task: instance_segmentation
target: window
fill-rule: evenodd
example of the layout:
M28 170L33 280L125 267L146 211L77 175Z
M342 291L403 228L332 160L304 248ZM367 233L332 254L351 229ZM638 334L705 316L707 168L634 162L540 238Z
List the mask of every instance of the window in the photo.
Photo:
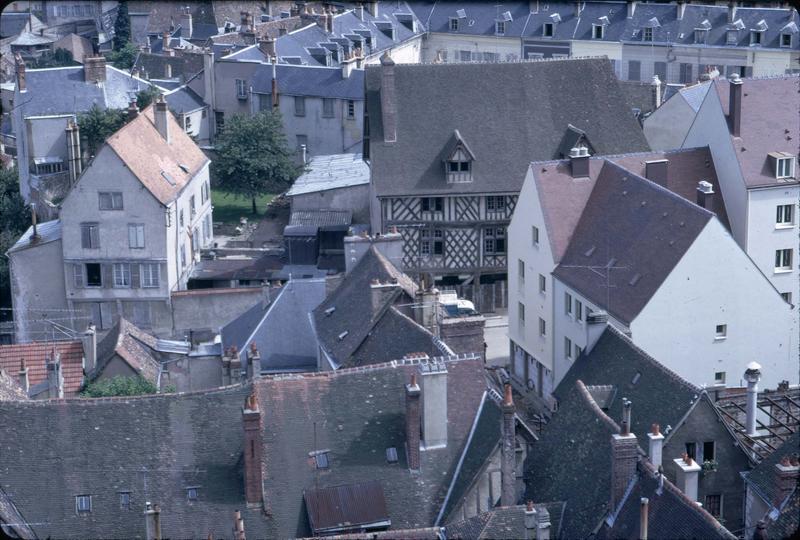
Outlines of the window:
M421 199L421 207L423 212L443 212L443 198L439 197L427 197Z
M145 288L153 288L159 286L159 265L156 263L144 263L140 265L140 276L141 286Z
M323 117L330 118L334 117L334 106L335 100L331 98L323 98Z
M471 165L470 161L447 161L447 179L448 183L458 183L471 182L472 179L471 174Z
M501 211L505 210L506 204L506 200L504 196L487 196L486 199L487 211Z
M715 384L725 384L726 378L726 372L715 372L714 378L715 380Z
M650 42L654 41L653 40L653 28L644 28L642 33L642 37L643 41Z
M85 249L99 249L99 223L81 223L81 235L82 247Z
M134 249L141 249L145 247L144 240L144 224L129 224L128 226L129 248Z
M505 232L505 228L501 227L492 227L490 228L484 229L484 252L488 255L501 254L506 252Z
M539 318L539 332L540 336L546 336L546 322L543 318Z
M737 44L738 40L738 31L736 30L729 30L727 31L726 40L726 44L730 45L734 45Z
M775 271L790 271L792 268L792 249L783 249L775 251Z
M571 316L573 311L572 308L572 303L573 299L571 294L567 292L565 292L565 314L569 316Z
M554 24L552 23L544 23L543 28L543 37L553 37L554 33Z
M579 358L582 353L583 349L577 345L574 345L574 356L576 359Z
M190 198L190 220L192 220L195 218L196 214L195 196L193 194Z
M246 81L241 79L235 79L235 83L236 93L238 99L247 99L247 94Z
M715 339L723 339L727 337L727 325L725 324L718 324L715 328Z
M390 447L386 449L386 459L388 463L397 463L398 461L398 457L397 448L395 447Z
M685 444L685 453L691 458L696 461L697 460L697 456L696 451L697 450L696 443L692 442L688 442L686 443Z
M348 119L354 119L355 117L355 101L353 100L348 100L347 103L347 115Z
M76 498L76 511L79 513L86 513L91 512L91 495L77 495Z
M705 441L703 444L703 461L713 461L715 458L715 441Z
M500 57L499 53L487 52L483 52L483 61L486 62L493 62L495 63L500 61Z
M604 37L604 26L595 24L592 28L592 39L603 39Z
M130 505L131 493L129 492L120 492L119 497L120 509L126 510L130 509Z
M544 275L539 274L539 292L543 294L546 293L546 279Z
M497 35L501 35L505 34L506 26L506 25L505 21L496 21L495 26L495 32Z
M305 116L305 98L300 96L294 96L294 102L295 116Z
M123 197L122 192L99 192L99 210L123 210Z
M762 42L762 32L758 31L751 31L750 36L750 44L753 45L760 45Z
M577 321L582 321L583 319L583 306L581 301L577 300L575 302L575 316Z
M319 452L314 456L315 460L315 464L317 469L329 469L329 461L328 452Z
M694 32L694 42L697 44L703 44L706 42L707 30L701 29L695 29Z
M538 227L534 226L532 226L532 242L534 247L538 247L539 243L539 231Z
M113 263L113 284L115 288L123 288L130 287L131 282L130 271L130 265L127 263Z
M791 178L793 175L793 158L789 157L777 159L776 164L776 176L778 179L785 178Z
M448 172L452 173L459 172L469 172L470 168L470 162L466 161L449 161L448 164Z
M53 174L65 171L66 169L65 163L59 158L55 157L50 157L44 158L42 162L38 163L37 164L35 159L35 173L38 175L42 175Z
M693 82L693 68L692 64L688 63L681 63L679 67L679 76L681 84L689 84Z
M457 18L450 18L449 25L449 27L450 31L457 32L459 29L459 19Z
M420 254L424 256L429 255L443 255L443 231L440 229L422 229L420 232Z
M186 487L187 495L187 500L192 501L196 501L198 498L198 488L196 487L188 487L187 489Z
M568 359L572 359L573 357L573 345L571 339L565 336L564 341L564 346L565 358Z
M654 75L658 76L659 80L663 83L666 82L667 76L667 66L666 62L654 62Z
M518 312L519 324L524 327L525 321L525 306L522 302L518 302Z
M778 205L776 215L776 224L785 226L793 224L793 204L787 204L785 205Z
M224 132L224 111L215 111L215 121L216 131L218 134Z
M98 263L85 263L86 287L102 287L102 278L101 265Z
M523 260L519 258L518 263L518 272L520 281L524 281L525 277L525 264Z
M722 494L708 494L705 498L705 508L713 517L717 518L721 518L722 500Z
M791 47L792 38L792 34L788 33L784 33L782 34L781 35L780 42L780 46L783 47Z
M186 267L186 253L185 244L180 245L180 257L181 267L184 268Z
M628 62L628 79L634 81L639 81L641 78L641 65L640 61L632 60Z
M792 297L792 293L790 292L783 292L785 293L781 293L781 297L788 303L791 304Z

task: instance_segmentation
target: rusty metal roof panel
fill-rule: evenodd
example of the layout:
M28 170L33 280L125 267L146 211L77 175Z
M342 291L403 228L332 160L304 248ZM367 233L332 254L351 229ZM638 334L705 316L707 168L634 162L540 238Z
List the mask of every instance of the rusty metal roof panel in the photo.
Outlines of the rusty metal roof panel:
M362 483L358 483L308 490L304 491L304 498L311 528L315 534L343 532L357 530L387 528L391 523L387 510L383 487L379 481L371 481Z

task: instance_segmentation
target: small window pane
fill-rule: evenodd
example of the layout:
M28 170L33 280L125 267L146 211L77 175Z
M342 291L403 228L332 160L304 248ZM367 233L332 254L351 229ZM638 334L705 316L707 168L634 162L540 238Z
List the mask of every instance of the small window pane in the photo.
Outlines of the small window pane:
M80 495L76 497L76 508L77 512L91 512L91 495Z
M120 508L126 510L130 508L130 495L132 495L128 492L121 492L120 494L119 492L120 500Z
M329 118L334 117L334 99L330 98L323 98L323 117Z
M323 452L316 455L315 458L316 464L316 468L321 469L325 469L329 468L329 463L328 456L327 452Z

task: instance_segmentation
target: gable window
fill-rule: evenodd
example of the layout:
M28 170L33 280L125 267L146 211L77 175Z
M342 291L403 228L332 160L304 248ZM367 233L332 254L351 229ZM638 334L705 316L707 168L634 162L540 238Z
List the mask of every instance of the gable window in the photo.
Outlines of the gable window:
M720 518L722 514L721 512L722 508L722 494L708 494L705 498L705 508L712 516L716 518Z
M544 23L543 28L543 37L553 37L554 33L554 23Z
M127 263L113 263L113 284L115 288L125 288L130 287L131 282L130 269L130 265Z
M81 513L87 513L91 512L91 495L79 495L75 497L76 501L76 512Z
M99 210L123 210L123 196L122 192L99 192Z
M334 99L330 98L323 98L323 117L328 118L334 118Z
M792 268L792 249L781 249L775 251L775 271L790 271Z
M534 247L538 247L539 245L539 231L538 227L534 226L532 226L532 242Z
M604 26L599 24L594 24L592 27L592 39L603 39L604 37Z
M777 159L776 160L776 178L780 179L785 178L791 178L794 174L793 167L794 157L782 157Z
M788 204L784 205L777 205L776 224L780 226L791 226L793 223L793 214L794 204Z
M443 237L443 231L440 229L422 229L420 232L420 254L424 256L433 255L443 255L443 248L444 244Z
M459 29L459 19L454 17L449 19L449 30L453 32L457 32Z
M574 356L576 359L579 358L583 351L583 348L579 347L576 343L576 345L574 345Z
M567 359L571 359L573 358L573 354L572 343L571 339L565 336L564 341L564 346L565 358Z
M502 254L506 252L505 228L501 227L492 227L484 230L484 252L488 255Z
M130 508L131 496L131 492L119 492L119 497L120 509L127 510L131 509Z
M642 33L642 37L643 41L650 42L654 41L653 40L653 28L644 28Z
M727 336L727 325L725 324L720 324L715 326L715 339L725 339Z
M780 39L780 46L783 47L791 47L792 43L792 34L790 33L782 33Z
M467 158L464 152L458 151L456 154L456 159L449 160L447 163L447 179L448 183L464 183L472 181L471 172L471 163Z
M730 45L734 45L737 44L738 40L738 31L736 30L728 30L726 36L726 44Z
M421 199L421 210L424 212L443 212L443 197L426 197Z
M145 288L154 288L159 286L159 263L142 263L140 266L140 276L141 286Z
M347 103L347 115L348 119L354 119L355 117L355 101L353 100L348 100Z
M495 33L498 35L504 35L506 30L506 22L504 21L496 21L495 26Z
M539 274L539 292L543 294L546 293L546 277L543 275Z
M760 45L762 42L762 33L761 31L753 30L750 34L750 44L753 45Z
M187 115L185 115L184 117L183 115L184 124L184 128L185 132L190 133L191 131L192 126L191 121L191 117Z
M306 112L305 103L305 98L301 96L294 96L294 104L295 116L305 116Z
M715 372L715 377L714 375L715 383L716 384L725 384L726 378L726 372Z
M713 461L715 458L715 441L704 441L703 444L703 461Z
M99 249L99 223L81 223L81 237L82 247L85 249Z
M144 224L128 224L129 249L141 249L145 247L144 240Z
M486 201L487 211L501 211L505 210L506 206L506 200L505 196L487 196Z
M565 310L565 314L569 316L572 316L573 310L572 305L573 299L571 294L567 292L565 292L564 300Z
M243 100L247 99L247 94L246 81L241 79L235 79L235 83L236 93L238 99Z

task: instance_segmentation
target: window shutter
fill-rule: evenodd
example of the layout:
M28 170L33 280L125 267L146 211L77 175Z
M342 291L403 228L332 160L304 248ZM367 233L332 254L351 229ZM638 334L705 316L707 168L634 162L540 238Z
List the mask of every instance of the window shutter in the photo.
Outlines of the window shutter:
M102 284L102 288L113 288L113 264L101 264Z
M84 288L83 264L73 264L74 284L74 288Z
M140 288L140 265L137 263L131 263L130 266L130 283L131 288Z
M91 241L90 230L88 226L82 224L81 229L82 247L86 249L91 247Z
M136 239L136 226L134 225L130 225L128 226L129 238L129 248L133 248L137 246Z
M92 248L99 248L99 225L94 225L90 227L90 232L91 240L90 244Z

